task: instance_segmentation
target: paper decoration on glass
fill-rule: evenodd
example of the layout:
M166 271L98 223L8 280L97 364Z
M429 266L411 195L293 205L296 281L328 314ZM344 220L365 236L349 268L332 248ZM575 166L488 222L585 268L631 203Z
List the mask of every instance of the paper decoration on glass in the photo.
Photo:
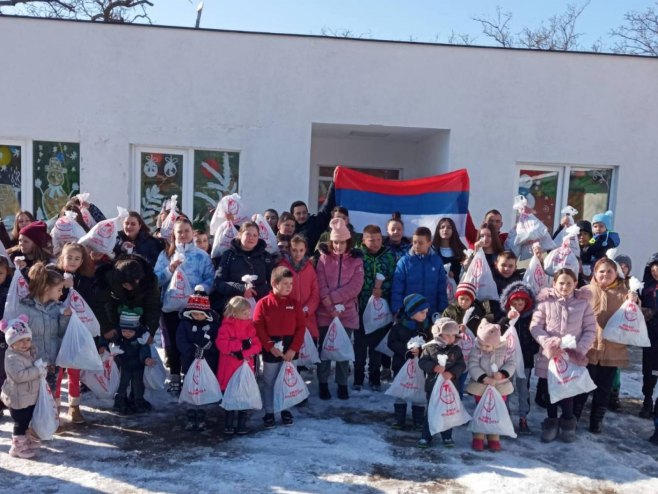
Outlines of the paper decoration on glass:
M34 209L37 219L46 221L57 217L59 213L70 197L79 193L80 161L80 144L67 142L33 141Z
M9 229L13 226L13 222L16 212L20 211L21 189L21 154L22 150L20 146L11 145L7 145L0 142L0 215L5 222L6 227Z
M208 225L214 209L221 198L226 195L238 192L239 162L239 152L234 152L199 150L194 150L194 190L193 213L194 223L202 222Z
M183 199L182 185L183 181L184 154L179 154L148 152L141 152L140 157L141 195L140 200L141 214L146 224L153 230L155 226L164 201L169 199L174 194L178 195L179 210Z

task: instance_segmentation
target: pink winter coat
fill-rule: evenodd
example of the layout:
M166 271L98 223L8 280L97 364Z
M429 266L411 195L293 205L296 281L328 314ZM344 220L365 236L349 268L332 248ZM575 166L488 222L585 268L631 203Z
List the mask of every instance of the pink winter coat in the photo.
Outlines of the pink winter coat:
M577 344L574 357L578 357L579 363L586 364L585 356L593 344L596 337L596 318L590 304L591 294L586 290L575 290L574 294L566 299L559 296L553 288L542 290L537 297L538 305L533 315L530 330L531 334L540 345L543 351L539 353L535 367L535 374L539 377L546 379L549 359L548 350L549 344L559 345L559 340L564 336L570 334L576 338Z
M291 296L298 300L302 308L308 308L305 312L306 327L310 332L314 340L319 338L318 326L316 314L320 303L320 299L318 283L316 271L309 259L306 259L306 261L299 271L296 271L292 265L287 259L283 259L279 265L289 268L293 275L293 290Z
M336 304L341 304L345 306L345 310L339 314L339 318L345 328L354 329L359 329L359 319L358 296L363 286L364 276L362 252L356 249L347 254L337 255L327 250L326 245L321 244L320 249L322 253L317 263L317 275L321 302L317 312L318 323L320 327L328 327L333 319L331 312ZM325 306L323 301L327 296L332 303Z
M220 353L217 375L221 390L225 391L229 381L233 374L242 364L246 359L254 371L254 356L260 353L262 347L254 326L251 320L238 319L231 317L226 317L223 321L218 333L215 344ZM244 350L242 341L247 339L251 339L251 348ZM239 359L232 353L242 351L243 360Z

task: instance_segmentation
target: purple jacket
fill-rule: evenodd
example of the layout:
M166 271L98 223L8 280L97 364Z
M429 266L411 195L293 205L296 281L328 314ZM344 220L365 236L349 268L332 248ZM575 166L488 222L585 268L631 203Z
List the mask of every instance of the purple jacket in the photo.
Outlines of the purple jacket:
M362 255L361 251L354 249L349 253L340 256L328 251L322 243L320 249L322 253L317 263L316 268L321 302L317 312L318 325L325 328L331 324L332 318L330 311L337 304L345 305L345 311L339 314L339 319L345 328L359 329L358 297L364 283L364 275ZM326 307L322 302L326 296L330 298L332 307Z
M591 294L586 290L575 290L574 294L565 299L559 296L553 288L542 290L537 297L538 305L533 315L530 330L531 334L544 350L538 354L535 370L535 374L539 377L546 378L549 360L547 354L547 348L551 341L559 344L559 339L566 335L570 334L574 336L577 342L576 353L583 359L595 341L596 335L596 317L590 304Z

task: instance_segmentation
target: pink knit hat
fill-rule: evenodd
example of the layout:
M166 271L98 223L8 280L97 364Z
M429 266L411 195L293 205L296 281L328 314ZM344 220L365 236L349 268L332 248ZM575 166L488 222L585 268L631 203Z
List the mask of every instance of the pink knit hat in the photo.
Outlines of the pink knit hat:
M501 342L501 329L499 325L490 323L485 319L483 319L480 324L477 331L477 338L483 343L494 347L498 347Z
M335 241L346 241L351 238L351 234L349 230L346 225L345 221L341 218L333 218L329 224L331 230L330 235L330 240Z

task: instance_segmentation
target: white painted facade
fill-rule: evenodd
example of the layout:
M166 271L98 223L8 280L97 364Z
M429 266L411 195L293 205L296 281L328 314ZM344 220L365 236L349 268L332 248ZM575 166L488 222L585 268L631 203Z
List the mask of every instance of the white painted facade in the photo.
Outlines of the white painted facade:
M240 152L240 193L254 210L287 208L293 199L316 200L318 164L401 168L404 179L468 168L471 178L471 211L477 223L487 209L495 207L504 211L506 226L511 226L520 163L616 168L613 196L616 229L622 235L622 250L633 257L636 275L649 254L658 249L654 199L658 175L658 60L651 58L433 45L121 25L0 17L0 34L5 76L0 84L0 141L19 143L29 152L32 140L65 140L81 144L81 189L91 192L96 203L109 214L117 204L136 208L136 146L193 149L224 149ZM387 138L351 137L348 132L369 129L390 134ZM30 180L31 152L24 156L24 180ZM29 187L24 187L23 204L29 208Z

